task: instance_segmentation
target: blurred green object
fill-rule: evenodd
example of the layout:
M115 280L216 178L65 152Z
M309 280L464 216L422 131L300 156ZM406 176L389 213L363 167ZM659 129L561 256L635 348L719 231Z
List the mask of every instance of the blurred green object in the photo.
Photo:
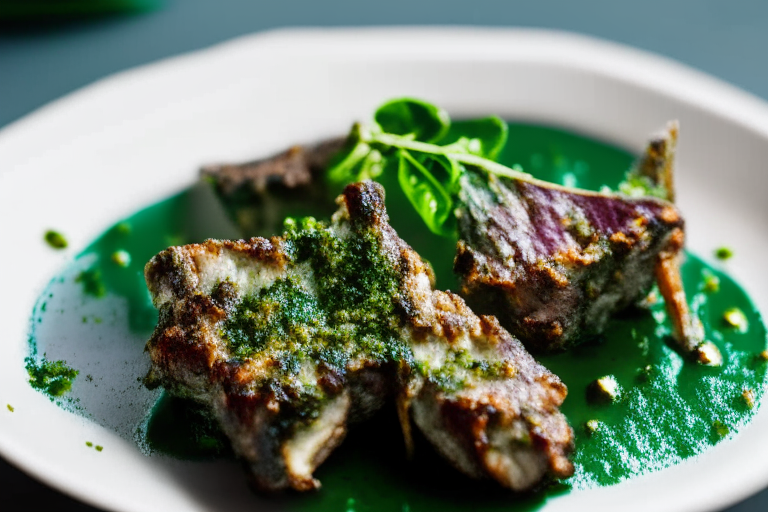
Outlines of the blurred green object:
M157 9L162 5L163 0L0 0L0 22L29 22L43 19L78 18L125 12L142 12Z

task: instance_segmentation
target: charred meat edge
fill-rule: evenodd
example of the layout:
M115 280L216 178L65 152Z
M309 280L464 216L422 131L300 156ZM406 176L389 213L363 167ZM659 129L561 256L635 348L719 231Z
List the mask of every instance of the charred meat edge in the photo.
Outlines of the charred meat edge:
M376 228L384 252L403 278L398 300L402 335L418 353L419 348L439 353L458 343L511 361L503 379L478 380L472 387L448 392L426 379L407 362L387 368L373 366L350 369L345 386L339 387L313 421L298 423L277 435L275 427L285 406L273 396L256 392L252 385L263 370L258 361L230 359L226 343L217 335L217 327L226 317L234 297L212 296L199 288L205 263L224 257L242 264L256 265L263 274L284 275L289 264L278 237L240 241L215 241L170 248L154 257L144 269L154 303L160 311L160 322L147 347L153 365L146 383L195 400L208 407L229 438L236 454L247 463L257 487L272 491L288 488L307 490L320 487L312 472L344 438L349 418L366 418L392 393L396 393L406 436L410 429L409 418L453 465L472 477L492 478L514 490L528 489L547 476L568 477L574 469L568 458L573 446L573 434L559 408L567 391L559 379L533 360L518 341L501 328L493 317L477 317L457 295L431 290L430 269L388 225L381 186L369 182L348 186L340 200L341 208L334 221L336 226L347 224ZM396 382L398 389L392 391L387 384Z
M317 179L334 155L344 145L344 138L334 138L309 146L294 146L285 152L270 158L238 165L225 165L209 166L203 169L203 175L213 180L225 201L239 187L251 188L266 196L268 183L279 181L283 186L299 190L318 186L323 181ZM673 327L673 335L681 351L703 364L719 366L723 359L714 343L704 341L703 328L697 318L690 312L682 286L680 263L684 239L683 225L678 211L668 208L662 213L673 225L664 242L656 248L655 264L647 269L648 283L655 279L665 300ZM661 132L651 139L633 171L666 190L666 201L674 201L674 158L678 134L678 123L674 120ZM517 316L524 319L526 315L515 315L496 306L488 307L472 297L473 280L471 275L465 279L467 293L476 308L497 313L507 326L533 348L545 351L567 347L569 340L562 340L562 322L550 322L547 332L534 332L535 339L528 339L524 323L515 321ZM558 265L546 264L540 268L528 269L544 278L534 287L545 290L551 304L556 304L560 299L573 300L563 285L568 277L551 270ZM496 302L503 302L504 289L515 288L515 281L503 280L504 271L490 278L489 287L492 292L489 296ZM459 243L457 254L457 271L466 275L472 273L472 263L466 240ZM573 192L585 197L605 196L580 190L567 188L533 179L534 185L555 191ZM588 263L587 258L569 249L559 256L559 263L573 264ZM635 242L631 233L614 233L612 243L631 249ZM630 294L616 307L607 310L619 309L638 299L637 294ZM597 332L608 317L606 313L599 318ZM536 324L537 319L528 315L529 323ZM595 309L607 309L596 303ZM647 288L647 283L635 288ZM555 341L545 341L549 337Z
M716 347L703 339L701 325L688 308L680 275L680 260L684 243L684 224L679 212L670 201L653 197L637 198L573 189L537 180L501 179L491 176L467 180L462 188L463 207L457 210L461 236L454 268L463 278L463 292L475 309L497 313L507 327L533 349L548 351L564 349L585 335L599 334L612 313L640 300L655 279L664 298L672 321L674 337L681 351L704 364L717 365L723 362ZM666 131L653 139L634 171L667 191L667 197L673 197L672 180L674 151L677 135L677 123L670 123Z

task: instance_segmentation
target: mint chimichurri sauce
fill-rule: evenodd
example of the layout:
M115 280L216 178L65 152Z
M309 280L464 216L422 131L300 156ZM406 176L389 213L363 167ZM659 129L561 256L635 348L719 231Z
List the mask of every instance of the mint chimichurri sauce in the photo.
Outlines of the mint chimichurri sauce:
M533 510L549 497L575 489L614 484L638 474L658 470L695 455L736 432L748 423L761 399L766 378L766 362L760 355L766 348L766 329L748 297L728 276L689 254L682 271L689 302L704 324L709 339L718 345L726 361L722 368L707 368L684 361L668 342L671 331L661 297L647 308L627 311L613 320L603 336L566 353L538 358L564 381L570 391L562 409L576 432L575 476L525 497L512 495L491 482L473 482L446 465L421 438L414 461L407 461L394 408L383 409L373 421L353 427L345 442L315 474L324 484L319 494L283 497L287 509L306 510ZM106 232L82 253L74 265L52 281L33 312L30 352L37 353L37 331L59 319L46 306L63 283L72 282L85 305L102 295L122 297L127 313L131 357L138 360L157 317L141 275L144 263L167 246L226 236L215 230L192 230L187 219L193 203L193 193L189 190L143 210ZM499 160L508 165L518 164L537 177L567 185L593 189L616 186L633 159L629 153L606 144L555 129L512 123L509 127L509 142ZM199 458L231 456L224 439L214 426L184 401L162 395L151 410L146 406L134 426L139 444L147 450L182 458ZM407 202L394 177L383 176L392 226L435 268L438 288L458 290L458 282L451 272L455 240L433 236ZM590 381L611 374L621 387L620 399L611 405L588 402L585 392ZM723 314L736 307L746 316L747 330L727 324ZM83 323L100 324L100 318L83 316ZM116 399L105 385L103 400ZM125 251L130 257L114 260L116 251ZM91 336L104 336L94 324ZM719 286L713 286L713 275L719 279ZM79 409L89 415L87 403Z

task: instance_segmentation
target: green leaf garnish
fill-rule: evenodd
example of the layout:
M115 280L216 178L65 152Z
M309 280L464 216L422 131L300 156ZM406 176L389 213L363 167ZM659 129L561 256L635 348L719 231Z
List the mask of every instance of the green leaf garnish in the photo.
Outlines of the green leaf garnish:
M440 167L449 177L448 187L452 186L452 177L451 162L443 156L428 156L424 164L416 159L406 150L398 150L398 181L406 196L432 232L439 235L449 236L452 232L447 221L452 215L453 201L451 192L434 177L434 167Z
M354 124L345 147L332 161L328 169L327 178L334 188L366 179L374 179L383 172L397 172L399 183L408 199L432 232L445 236L453 236L455 231L454 205L460 188L459 184L468 167L478 171L505 177L532 180L531 176L517 169L510 168L495 162L507 139L507 124L500 118L493 116L453 125L446 111L430 103L410 98L401 98L386 102L376 110L373 123L369 125Z
M448 131L451 121L446 111L434 105L420 100L408 98L402 98L389 101L385 103L377 109L374 115L374 120L383 132L401 136L424 142L431 142L439 139Z
M495 161L506 143L508 134L508 127L506 122L496 116L492 116L464 122L458 125L453 124L439 143L446 146L454 146L472 154Z

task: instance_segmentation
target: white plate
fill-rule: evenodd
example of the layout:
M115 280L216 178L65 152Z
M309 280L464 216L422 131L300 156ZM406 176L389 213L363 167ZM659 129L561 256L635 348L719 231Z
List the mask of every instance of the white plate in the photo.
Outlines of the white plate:
M745 285L760 309L768 312L768 273L765 269L768 177L768 106L758 99L681 65L638 51L584 37L547 31L464 29L367 29L363 30L288 30L253 36L113 76L66 97L0 131L0 271L3 342L0 360L0 453L22 469L61 490L94 505L120 511L264 510L276 506L249 493L235 463L196 464L146 457L132 444L108 429L57 408L27 384L23 366L31 308L50 277L91 239L117 220L190 184L200 163L263 156L289 144L344 132L353 120L366 118L380 100L399 95L425 97L457 115L495 114L570 128L640 151L647 134L673 117L682 121L678 181L679 203L688 220L689 247L704 256L720 245L732 246L737 254L729 272ZM707 511L727 506L768 484L768 410L764 406L751 425L735 438L677 466L612 487L574 493L548 502L546 511ZM53 225L68 235L73 249L63 255L45 247L40 234ZM83 448L86 439L106 446L103 453ZM15 405L15 412L5 411L6 402Z

